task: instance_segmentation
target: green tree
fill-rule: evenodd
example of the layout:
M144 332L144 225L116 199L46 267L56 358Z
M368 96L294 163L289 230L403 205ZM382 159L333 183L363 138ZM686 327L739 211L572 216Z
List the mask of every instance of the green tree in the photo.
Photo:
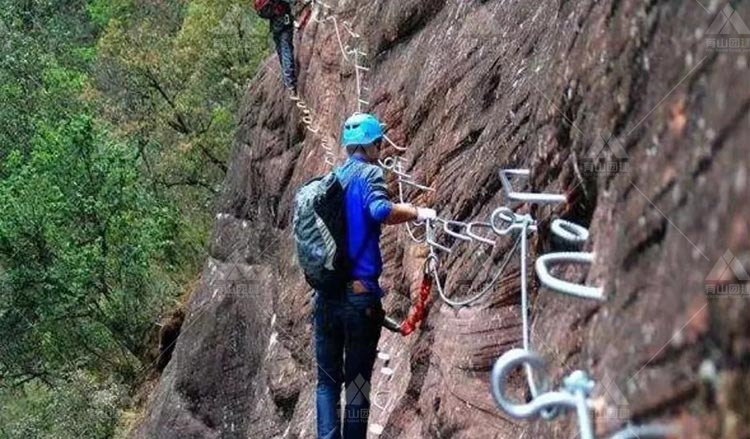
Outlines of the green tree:
M211 202L223 177L235 127L232 114L267 50L265 23L254 18L247 1L37 0L0 0L0 181L0 438L102 438L114 436L119 413L126 405L127 392L147 366L148 337L155 329L154 321L174 303L193 279L204 256L202 248L211 219Z

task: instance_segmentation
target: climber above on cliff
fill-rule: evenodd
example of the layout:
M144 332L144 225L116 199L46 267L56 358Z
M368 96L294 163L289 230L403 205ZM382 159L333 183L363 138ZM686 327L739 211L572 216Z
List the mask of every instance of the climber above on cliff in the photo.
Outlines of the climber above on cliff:
M390 202L382 170L377 164L379 150L384 137L380 122L370 114L356 114L347 119L343 127L342 141L349 158L343 165L324 177L313 180L301 187L295 198L294 229L298 259L308 282L316 291L314 315L316 357L318 366L317 399L317 430L319 439L362 439L366 437L370 403L370 382L384 315L381 300L384 294L379 284L383 264L379 247L382 224L397 224L419 219L435 219L435 210ZM340 413L341 387L345 388L345 410L342 430Z
M293 95L297 95L297 81L295 65L293 40L294 22L292 15L292 4L296 0L254 0L254 7L259 16L270 20L270 30L273 36L274 41L282 72L282 77L284 85Z

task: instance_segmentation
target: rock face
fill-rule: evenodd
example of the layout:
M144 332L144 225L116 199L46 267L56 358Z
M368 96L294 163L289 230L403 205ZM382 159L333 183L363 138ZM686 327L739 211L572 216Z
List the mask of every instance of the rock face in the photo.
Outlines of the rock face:
M750 392L750 298L707 298L706 277L728 249L750 270L750 151L750 87L747 52L709 51L712 42L748 37L731 28L727 35L707 32L724 6L723 2L549 1L342 0L334 4L344 46L358 43L343 27L342 20L350 21L371 68L366 74L369 108L388 125L388 136L407 151L387 147L383 154L403 156L405 171L435 191L407 190L408 201L435 207L443 218L487 221L492 211L505 204L539 219L539 231L530 238L529 259L532 344L545 361L555 387L571 370L584 369L599 383L591 396L599 409L617 409L617 416L596 417L597 436L603 437L627 423L676 422L693 438L750 438L747 396ZM341 121L356 108L355 70L343 60L332 19L320 24L311 20L297 42L301 92L321 130L316 135L305 129L300 112L281 90L276 59L248 91L200 287L193 294L178 342L135 438L314 438L314 386L316 373L310 339L310 292L295 264L289 223L293 191L305 180L327 171L320 139L336 144ZM468 307L454 309L435 297L422 328L407 338L385 332L379 348L391 358L376 364L371 421L384 427L385 438L570 438L578 432L572 412L552 421L516 421L497 409L489 393L489 372L496 358L521 342L520 307L520 261L516 254L485 297ZM600 303L564 296L538 286L533 268L534 258L554 248L548 225L558 216L589 227L592 234L585 248L596 254L592 268L568 267L557 275L603 287L608 300ZM459 299L488 284L513 244L511 239L499 237L495 247L457 241L441 233L437 238L454 251L441 255L440 272L448 295ZM403 227L387 228L382 243L385 265L386 309L397 318L405 316L419 283L427 248L412 241ZM528 168L532 173L525 190L568 194L566 203L542 206L509 203L501 193L500 168ZM613 133L625 151L627 168L596 173L588 169L590 150L601 134ZM750 6L741 4L735 13L750 24ZM524 395L521 374L512 383ZM615 160L611 146L603 160Z

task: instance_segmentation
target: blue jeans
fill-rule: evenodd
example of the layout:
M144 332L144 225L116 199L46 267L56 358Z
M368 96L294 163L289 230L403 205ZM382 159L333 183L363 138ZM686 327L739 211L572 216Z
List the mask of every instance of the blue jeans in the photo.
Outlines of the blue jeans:
M282 17L271 20L270 26L281 67L284 85L288 88L296 88L297 84L294 55L293 36L294 27L291 22L291 16L287 14Z
M370 404L370 383L383 321L383 312L380 298L372 293L356 294L348 291L342 300L324 299L320 292L316 296L314 315L316 358L318 365L318 379L316 391L317 423L318 439L366 439ZM345 390L345 408L342 435L340 405L342 386Z

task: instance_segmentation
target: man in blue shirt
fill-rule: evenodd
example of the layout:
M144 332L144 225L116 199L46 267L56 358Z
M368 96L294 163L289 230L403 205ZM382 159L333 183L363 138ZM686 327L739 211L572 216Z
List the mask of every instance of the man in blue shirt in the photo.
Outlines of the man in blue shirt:
M378 279L382 272L382 261L379 245L382 224L398 224L414 220L435 219L435 210L390 201L381 168L376 165L383 136L381 124L374 116L367 114L356 114L345 121L341 140L349 156L345 164L334 171L345 189L345 212L347 228L347 251L351 266L351 281L341 288L346 291L341 299L324 299L336 295L317 294L314 311L316 356L318 365L317 402L317 431L319 439L366 439L370 402L370 382L384 315L381 302L383 294ZM342 385L345 389L345 410L341 427L340 399Z

